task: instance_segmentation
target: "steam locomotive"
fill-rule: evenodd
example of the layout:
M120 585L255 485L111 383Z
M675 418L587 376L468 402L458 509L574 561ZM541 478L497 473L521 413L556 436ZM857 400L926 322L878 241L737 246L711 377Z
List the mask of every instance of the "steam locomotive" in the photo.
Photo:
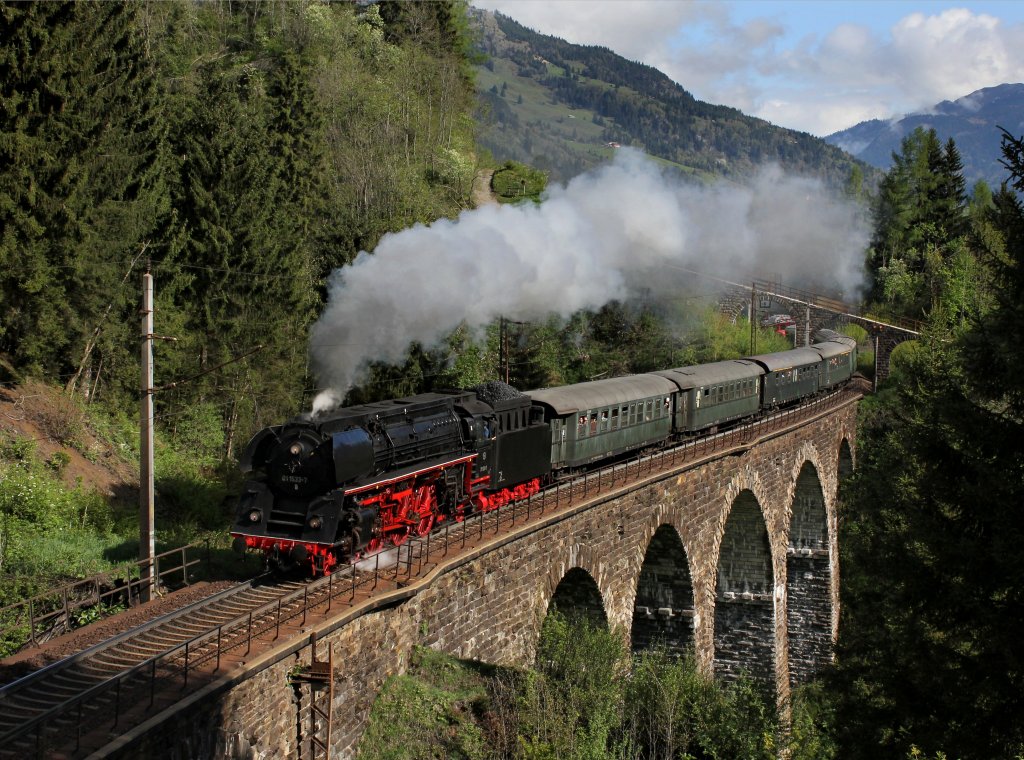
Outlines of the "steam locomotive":
M281 569L300 567L312 575L327 574L337 565L429 533L435 525L528 498L560 474L696 434L706 433L832 389L849 381L856 367L856 341L828 330L816 333L816 344L793 350L521 393L502 383L491 382L472 390L430 393L338 409L263 429L247 445L240 463L247 476L231 534L237 551L260 550L272 566Z

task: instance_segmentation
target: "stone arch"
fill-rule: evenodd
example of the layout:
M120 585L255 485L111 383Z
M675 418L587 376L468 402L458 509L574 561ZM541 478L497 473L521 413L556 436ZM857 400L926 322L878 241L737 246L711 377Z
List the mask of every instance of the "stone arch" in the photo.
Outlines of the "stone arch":
M587 570L579 567L571 567L560 580L550 596L547 607L548 612L556 610L569 617L581 617L594 624L609 625L603 597L596 581Z
M724 524L718 551L714 622L714 672L729 681L744 673L757 680L770 684L775 682L774 573L770 540L760 501L752 489L746 488L735 495Z
M694 645L694 623L695 609L693 585L687 555L679 532L673 525L662 523L651 537L638 575L630 635L631 648L636 652L657 645L663 645L672 653L681 654Z
M794 484L790 513L789 539L787 549L786 615L789 646L788 654L790 685L795 686L807 682L830 662L832 653L832 580L830 527L824 490L818 468L810 457L801 462Z

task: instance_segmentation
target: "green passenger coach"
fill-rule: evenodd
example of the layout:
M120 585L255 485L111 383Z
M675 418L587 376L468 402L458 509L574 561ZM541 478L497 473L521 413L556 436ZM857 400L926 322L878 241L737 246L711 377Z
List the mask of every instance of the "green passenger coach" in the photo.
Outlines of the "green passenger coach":
M749 361L755 362L764 368L762 405L767 408L777 407L817 393L820 387L822 357L819 352L811 348L798 348L793 350L749 357Z
M823 360L822 365L820 385L822 389L831 388L850 379L855 371L857 358L856 343L853 339L837 335L835 339L814 344L813 348L821 354Z
M580 466L596 460L664 441L672 430L672 397L677 391L676 385L667 379L653 375L636 375L589 382L572 386L531 391L527 393L535 405L544 408L544 419L551 426L551 464L554 469Z
M731 360L704 365L692 366L660 371L652 373L670 379L678 389L675 408L675 431L687 433L716 427L727 422L756 415L759 408L760 382L763 371L757 364L746 360Z

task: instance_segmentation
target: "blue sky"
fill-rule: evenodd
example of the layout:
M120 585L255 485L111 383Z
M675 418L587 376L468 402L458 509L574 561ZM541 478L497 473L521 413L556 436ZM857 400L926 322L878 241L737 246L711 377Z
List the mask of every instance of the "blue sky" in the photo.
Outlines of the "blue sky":
M989 0L985 2L932 2L903 0L819 1L814 0L714 2L702 0L474 0L473 5L501 12L538 31L578 43L603 45L627 57L657 67L702 100L729 105L784 126L823 136L870 118L889 118L968 95L975 90L1008 82L1024 82L1024 2Z

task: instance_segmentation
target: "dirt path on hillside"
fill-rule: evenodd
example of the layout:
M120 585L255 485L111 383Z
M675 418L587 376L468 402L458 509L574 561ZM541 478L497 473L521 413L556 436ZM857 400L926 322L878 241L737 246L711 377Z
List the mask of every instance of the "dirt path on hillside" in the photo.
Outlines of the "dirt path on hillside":
M481 169L477 173L473 181L472 191L471 196L474 207L478 208L485 205L496 205L498 202L491 188L491 182L494 171L493 169Z

